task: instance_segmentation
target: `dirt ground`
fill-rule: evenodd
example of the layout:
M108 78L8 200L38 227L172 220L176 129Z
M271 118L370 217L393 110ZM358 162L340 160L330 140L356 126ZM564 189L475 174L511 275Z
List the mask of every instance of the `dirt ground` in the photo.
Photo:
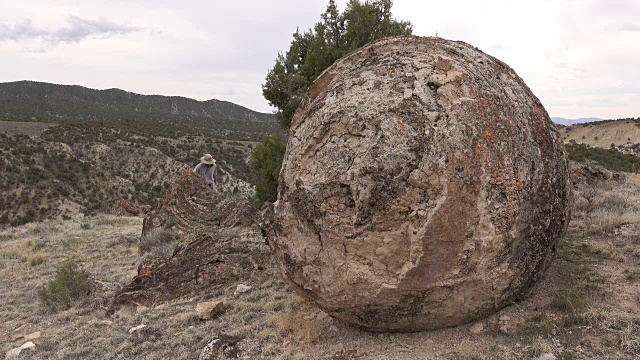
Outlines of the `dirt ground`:
M24 336L40 331L40 336L32 340L36 348L21 352L19 359L198 359L206 345L217 340L209 359L233 356L248 359L535 359L542 357L561 359L639 359L640 353L640 179L632 175L625 184L606 183L581 187L575 191L573 216L567 236L562 241L555 261L528 298L516 303L481 321L443 330L406 334L378 334L366 332L340 322L306 304L287 288L273 264L255 272L245 284L252 288L239 294L236 283L224 291L224 313L211 320L200 320L194 310L196 303L210 299L205 293L148 308L140 307L135 311L107 315L106 309L113 294L135 275L138 263L137 244L142 222L141 218L120 218L105 216L30 224L21 227L0 229L0 351L4 353L27 342ZM94 284L93 292L69 309L57 312L44 308L40 303L37 289L53 278L58 264L72 258L91 274ZM130 330L139 325L147 326L138 330ZM263 240L256 234L255 243Z

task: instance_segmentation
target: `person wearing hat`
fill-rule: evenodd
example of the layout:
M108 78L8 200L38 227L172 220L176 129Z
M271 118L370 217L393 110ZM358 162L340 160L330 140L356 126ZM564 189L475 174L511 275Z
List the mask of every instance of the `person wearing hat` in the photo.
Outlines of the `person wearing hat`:
M193 171L201 176L214 191L217 193L218 189L217 168L216 161L210 154L205 154L200 160L201 162L195 167Z

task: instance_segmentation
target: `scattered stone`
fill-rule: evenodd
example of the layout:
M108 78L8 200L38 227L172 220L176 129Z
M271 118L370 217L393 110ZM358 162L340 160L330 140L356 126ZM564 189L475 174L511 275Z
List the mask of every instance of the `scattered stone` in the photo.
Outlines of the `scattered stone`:
M550 353L545 353L541 355L536 359L539 360L557 360L556 356L554 354Z
M147 327L147 326L148 325L142 324L128 330L129 333L131 334L139 330L143 329Z
M617 172L609 170L601 166L590 164L586 164L570 161L571 180L574 185L586 184L591 185L607 181L613 181L620 184L626 182L626 175L621 172Z
M5 355L4 359L6 360L9 359L13 359L17 358L22 350L21 348L13 348L6 352Z
M109 326L113 324L113 321L109 320L101 320L97 322L97 324L102 325Z
M252 286L245 285L243 284L239 284L234 292L234 295L244 293L252 289Z
M571 184L563 140L543 106L512 68L468 44L437 38L409 36L377 40L374 53L364 50L355 51L334 63L310 86L294 116L279 179L278 201L262 207L262 228L281 271L297 294L339 319L373 331L419 331L453 326L484 318L527 294L550 264L569 221Z
M478 322L476 323L470 327L469 331L473 334L479 334L483 332L484 328L484 326L482 322Z
M203 302L196 304L195 310L198 316L202 320L206 320L211 319L219 315L224 312L224 305L222 300L218 300L220 301L215 301Z
M143 314L149 311L150 309L149 307L142 305L138 305L136 309L136 312L142 314Z
M29 341L34 340L40 337L41 336L41 332L39 331L37 331L30 334L24 336L24 340Z
M239 344L244 338L222 335L215 338L204 347L197 360L213 360L221 357L232 359L240 358L242 356L239 348Z
M500 321L503 322L508 322L512 319L509 316L505 315L501 315L499 318Z
M28 341L21 346L10 350L5 353L5 359L14 359L18 357L23 350L30 349L34 349L36 345L32 342Z

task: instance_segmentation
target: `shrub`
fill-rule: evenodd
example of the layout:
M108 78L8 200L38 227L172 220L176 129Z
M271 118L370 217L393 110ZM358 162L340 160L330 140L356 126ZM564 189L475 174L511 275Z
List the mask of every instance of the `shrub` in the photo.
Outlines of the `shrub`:
M36 266L41 264L45 262L46 260L43 256L39 255L37 255L35 256L30 258L29 261L30 266Z
M266 201L273 202L277 199L277 191L279 175L286 147L278 136L274 136L257 145L254 150L252 155L253 159L253 166L257 173L259 180L256 186L256 194L257 200L256 205L259 209Z
M177 232L171 229L163 228L158 228L151 231L143 236L142 243L143 248L154 256L169 258L173 253L178 237Z
M55 278L50 281L38 290L38 296L42 305L47 308L56 311L70 308L73 302L81 298L86 297L90 293L92 286L91 280L88 272L78 267L77 263L70 261L66 261L57 268Z
M600 209L591 214L591 232L594 234L606 234L625 224L635 223L640 222L640 214L631 211L622 213L608 210L600 210Z

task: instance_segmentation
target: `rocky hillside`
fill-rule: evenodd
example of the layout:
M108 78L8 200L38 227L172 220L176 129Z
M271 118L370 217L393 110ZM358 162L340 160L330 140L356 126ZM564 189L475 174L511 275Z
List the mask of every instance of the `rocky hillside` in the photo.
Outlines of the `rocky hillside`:
M608 148L613 144L617 147L622 145L640 143L640 118L634 119L625 119L578 124L566 127L559 130L563 137L565 144L572 140L579 144L585 144L593 147Z
M98 212L108 212L122 199L134 206L140 205L154 208L170 184L184 171L196 165L203 153L211 153L217 159L220 166L222 190L250 197L253 192L252 180L253 174L249 163L251 144L192 136L172 138L136 135L110 128L97 126L81 127L66 125L51 126L40 135L16 134L12 136L0 132L0 224L16 225L48 218L66 218L81 214L89 215ZM12 123L2 122L4 126Z
M232 132L244 134L269 134L279 130L273 115L254 111L230 102L217 100L200 101L176 96L142 95L118 89L96 90L75 85L71 86L28 81L0 83L0 117L12 120L28 120L34 118L47 121L66 119L106 122L120 120L139 122L154 121L155 125L162 124L182 125L227 134Z
M580 124L559 128L560 133L565 143L570 159L578 162L598 164L614 171L636 172L640 170L640 118L628 118L630 119L607 120Z

